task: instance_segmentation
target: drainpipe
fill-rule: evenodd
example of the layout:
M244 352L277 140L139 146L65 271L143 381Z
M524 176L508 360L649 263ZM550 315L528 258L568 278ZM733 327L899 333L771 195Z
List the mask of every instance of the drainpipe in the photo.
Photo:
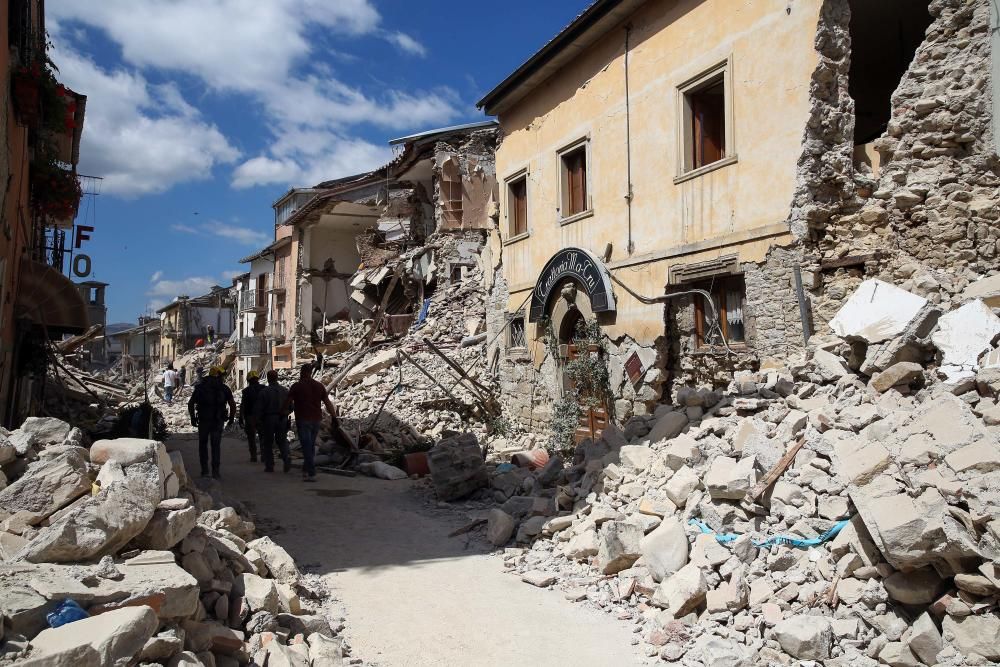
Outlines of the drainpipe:
M628 237L626 248L629 256L633 254L635 246L632 235L632 204L633 194L631 176L631 154L630 131L630 106L629 83L629 53L630 35L632 28L632 24L626 24L625 29L624 68L625 100L626 143L627 191L625 197L627 208L627 215Z

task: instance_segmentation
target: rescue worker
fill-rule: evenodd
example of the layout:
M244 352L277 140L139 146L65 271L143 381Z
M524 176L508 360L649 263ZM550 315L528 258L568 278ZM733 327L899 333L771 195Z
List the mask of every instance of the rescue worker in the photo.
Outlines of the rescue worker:
M257 463L257 442L259 430L259 424L256 409L256 403L264 388L259 381L259 375L257 371L251 371L248 375L248 386L241 391L241 400L239 408L239 423L246 433L250 455L250 462Z
M221 447L222 432L227 423L231 426L236 417L237 409L232 392L223 381L224 369L218 365L210 368L209 377L197 384L188 405L188 409L192 425L198 428L199 444L199 453L202 477L209 477L209 443L211 446L211 476L216 479L220 479Z
M277 371L269 370L266 376L268 384L262 389L255 402L256 415L260 431L261 449L266 472L274 472L274 447L276 444L283 463L283 470L286 474L291 468L287 435L289 428L288 412L285 407L289 391L279 383Z

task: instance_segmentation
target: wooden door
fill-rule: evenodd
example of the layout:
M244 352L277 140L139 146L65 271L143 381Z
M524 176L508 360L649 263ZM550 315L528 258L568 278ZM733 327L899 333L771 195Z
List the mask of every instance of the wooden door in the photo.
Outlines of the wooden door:
M603 404L595 408L590 405L589 401L585 401L586 396L581 396L580 408L581 414L577 428L574 435L574 442L578 443L587 438L597 440L608 423L608 413L607 406ZM584 354L601 354L600 348L596 345L590 346L570 344L567 346L568 352L568 362L573 360Z

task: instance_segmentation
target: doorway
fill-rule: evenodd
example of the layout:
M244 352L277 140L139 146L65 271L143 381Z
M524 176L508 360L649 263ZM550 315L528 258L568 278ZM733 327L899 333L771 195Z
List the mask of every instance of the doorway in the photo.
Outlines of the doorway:
M567 313L560 324L559 333L560 347L565 346L566 352L565 362L568 364L580 359L585 355L591 355L600 358L603 352L599 346L590 344L588 340L580 338L580 330L585 323L585 319L579 310L574 308ZM608 424L608 408L605 398L596 406L592 396L580 392L578 404L581 415L574 434L574 441L577 445L587 437L597 441ZM563 381L565 390L576 390L575 383L564 374Z

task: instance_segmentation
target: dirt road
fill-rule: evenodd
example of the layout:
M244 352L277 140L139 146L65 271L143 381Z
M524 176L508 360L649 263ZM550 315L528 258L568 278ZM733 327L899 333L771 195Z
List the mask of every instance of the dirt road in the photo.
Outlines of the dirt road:
M557 592L534 588L503 572L502 560L488 555L488 546L466 536L449 538L447 534L464 523L461 517L427 508L411 481L390 482L363 477L349 478L321 474L317 484L303 484L298 472L265 474L258 465L248 463L245 442L227 439L223 447L223 490L252 508L264 530L287 549L305 570L323 575L347 610L347 636L357 656L382 667L441 666L508 666L571 665L575 667L609 667L644 663L632 643L631 627L604 614L568 602ZM183 451L188 470L197 475L197 444L181 436L168 443L168 448Z

